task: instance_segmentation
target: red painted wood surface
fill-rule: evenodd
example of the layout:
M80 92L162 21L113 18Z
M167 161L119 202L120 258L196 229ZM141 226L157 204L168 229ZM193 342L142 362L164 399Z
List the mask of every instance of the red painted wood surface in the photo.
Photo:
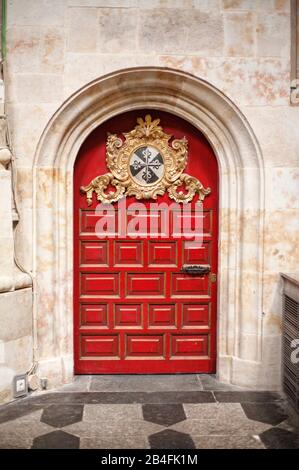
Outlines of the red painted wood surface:
M126 113L109 120L91 134L81 148L74 168L74 330L75 374L143 373L215 373L216 359L217 283L212 283L209 274L191 276L180 272L183 264L211 264L211 273L217 273L218 217L218 172L217 161L209 144L202 134L190 124L175 116L160 111L144 110ZM189 249L185 247L187 239L183 237L129 238L107 237L100 240L93 231L99 217L95 212L97 202L94 195L93 205L88 207L85 195L80 194L80 187L89 183L91 179L108 171L105 160L105 148L107 132L120 134L132 130L138 116L144 117L148 112L155 118L160 117L163 130L177 138L186 137L189 143L189 156L186 172L198 178L205 186L211 188L211 194L206 197L203 204L203 225L204 239L203 244ZM166 194L157 201L169 203L173 202ZM134 198L129 197L126 204L134 203Z

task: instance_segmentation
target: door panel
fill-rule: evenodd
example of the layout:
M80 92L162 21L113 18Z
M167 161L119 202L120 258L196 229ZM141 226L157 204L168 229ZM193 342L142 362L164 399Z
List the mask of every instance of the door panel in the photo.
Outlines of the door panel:
M101 374L122 373L152 373L215 372L216 362L216 339L217 283L210 274L188 274L182 272L182 265L209 265L212 273L217 274L218 214L218 174L217 161L209 144L199 131L183 120L167 113L145 110L120 115L106 122L89 136L80 150L74 169L74 331L75 373ZM133 210L129 206L126 212L127 236L118 236L119 213L107 210L104 214L96 211L97 202L94 196L92 206L87 206L86 195L80 193L80 187L85 185L97 175L106 173L106 144L107 132L121 134L134 128L137 117L147 114L160 118L164 131L179 139L185 136L189 144L188 163L185 171L200 180L205 187L211 187L211 192L204 200L202 213L195 212L196 195L191 204L191 220L188 230L182 235L177 227L187 216L173 209L171 217L165 209L149 212L150 202L140 201L145 204L146 210L139 213L139 224L137 236ZM192 243L195 229L203 235L203 243ZM166 195L158 197L157 202L168 205L174 202ZM105 236L105 223L113 228L113 235ZM95 234L95 228L103 230L101 240ZM137 200L130 196L127 200L127 206ZM151 226L151 238L145 235ZM170 228L169 235L166 220Z

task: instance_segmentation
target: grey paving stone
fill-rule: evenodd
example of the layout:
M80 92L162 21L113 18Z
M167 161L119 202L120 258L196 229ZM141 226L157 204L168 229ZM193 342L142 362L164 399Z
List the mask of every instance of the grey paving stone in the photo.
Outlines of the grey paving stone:
M151 449L195 449L195 445L190 435L172 430L168 429L155 434L149 436L149 441Z
M258 436L247 435L237 436L239 435L230 436L224 435L210 436L212 435L205 436L203 435L197 436L191 435L197 449L263 449L265 448Z
M82 420L83 410L83 405L75 405L51 405L44 409L41 418L41 422L43 422L53 426L53 427L60 428L65 426Z
M203 390L216 391L238 391L245 390L240 387L235 386L230 384L223 383L218 381L214 375L204 374L198 374L198 377L202 385L203 389Z
M196 391L202 389L201 383L195 374L181 374L177 375L116 375L112 376L102 375L93 376L91 380L90 390L93 391L128 392L135 392L142 391L140 392L177 391Z
M165 426L173 425L173 424L177 423L186 419L186 417L183 406L182 404L143 404L142 408L144 420Z
M214 420L216 419L225 421L228 420L237 420L247 418L241 404L239 403L215 403L193 404L188 404L184 403L183 405L185 412L187 418L192 419L200 419L198 420L210 419Z
M59 390L65 392L86 392L90 390L91 376L89 375L81 375L79 376L75 376L73 381L72 383L63 385Z
M246 415L249 419L266 423L273 425L277 425L287 419L287 415L284 410L280 402L276 403L242 403L242 407Z
M0 449L15 448L30 448L34 438L50 432L54 429L50 426L39 421L43 410L38 410L28 414L27 414L19 418L0 424Z
M79 448L79 442L80 442L78 437L65 432L60 430L58 430L47 434L45 434L34 439L32 449L75 449Z
M36 405L33 401L23 400L21 399L16 401L9 404L4 405L0 407L0 423L2 423L19 418L26 415L38 410L41 409L42 405Z
M278 400L282 400L281 395L275 392L263 391L215 391L214 394L216 401L220 402L233 403L247 403L245 402L254 403L264 403L273 402Z
M136 420L143 420L142 408L142 404L98 404L96 405L85 405L84 407L83 420L91 422L95 421L102 422L109 422L111 421L116 422Z
M274 427L260 434L260 438L264 445L269 449L299 449L299 435L290 431L280 428Z
M121 436L113 436L111 439L111 436L103 436L100 438L80 438L80 449L145 449L149 448L147 436L138 434L140 435L130 436L123 435Z
M246 417L242 419L238 418L214 419L188 419L172 426L171 429L175 429L177 431L187 433L191 435L201 435L205 436L210 435L254 435L259 434L269 429L271 426L267 424L250 420L249 421Z
M149 435L160 431L163 427L154 423L149 422L142 420L123 420L119 421L115 420L107 421L102 421L96 420L94 421L82 421L65 427L63 430L69 433L77 436L81 438L94 438L114 441L120 439L124 436L130 436L132 437L142 435Z

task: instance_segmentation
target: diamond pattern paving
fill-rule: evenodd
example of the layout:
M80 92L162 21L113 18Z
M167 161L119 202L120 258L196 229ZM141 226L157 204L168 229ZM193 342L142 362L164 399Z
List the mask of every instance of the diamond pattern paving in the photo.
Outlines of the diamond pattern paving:
M165 376L150 376L150 381L142 376L133 376L126 385L124 376L119 377L107 376L101 386L101 376L94 378L84 377L82 384L79 377L73 384L53 393L40 393L4 406L0 407L0 448L69 449L81 448L108 449L132 449L136 448L171 449L258 449L262 448L287 449L299 449L299 418L286 404L279 394L271 392L244 391L219 383L213 376L210 380L206 374L202 384L199 376L188 376L188 380L183 377Z

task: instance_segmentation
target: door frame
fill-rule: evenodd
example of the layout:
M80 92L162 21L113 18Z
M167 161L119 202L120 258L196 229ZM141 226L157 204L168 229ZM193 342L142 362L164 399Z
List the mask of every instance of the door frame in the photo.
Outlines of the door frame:
M217 375L220 380L240 385L257 387L262 373L262 300L264 201L264 166L260 148L253 132L245 117L233 102L217 89L205 81L181 71L156 67L138 67L115 72L91 82L70 97L56 112L46 127L39 142L34 160L33 177L33 264L34 286L34 320L38 354L38 373L48 378L50 387L72 380L73 375L73 169L75 160L81 145L92 130L111 117L129 110L145 108L169 112L186 120L201 131L209 141L218 160L220 189L219 198L219 243L218 314Z

